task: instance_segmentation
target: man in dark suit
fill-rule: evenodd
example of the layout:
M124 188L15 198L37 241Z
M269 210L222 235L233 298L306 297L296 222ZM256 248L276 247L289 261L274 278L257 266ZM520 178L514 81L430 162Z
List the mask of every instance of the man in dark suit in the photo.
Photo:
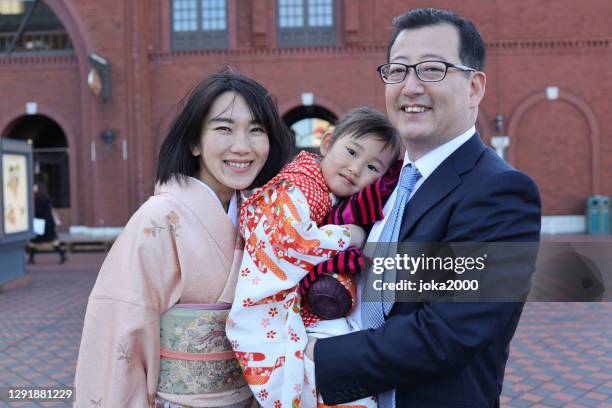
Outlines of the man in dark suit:
M404 171L410 171L408 186L403 190L398 187L385 206L385 219L374 226L368 241L434 242L539 242L541 207L537 187L529 177L514 169L483 144L475 129L479 104L485 93L486 76L483 71L485 55L483 40L472 23L452 12L432 9L416 9L395 18L395 31L389 48L388 63L381 66L379 72L384 83L388 116L399 131L406 150ZM307 346L306 355L314 356L317 387L326 404L339 404L369 395L379 395L379 407L498 407L510 342L518 323L523 306L522 302L394 302L388 310L383 308L380 323L374 322L362 301L361 318L368 329L346 335L313 341Z

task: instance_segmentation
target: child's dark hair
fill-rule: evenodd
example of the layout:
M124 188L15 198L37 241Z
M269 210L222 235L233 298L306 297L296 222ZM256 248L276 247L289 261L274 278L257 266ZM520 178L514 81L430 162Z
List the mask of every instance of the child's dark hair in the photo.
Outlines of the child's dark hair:
M226 68L220 72L209 77L201 82L188 94L183 108L174 121L165 139L160 148L156 178L156 182L162 184L175 177L179 179L188 176L196 176L200 170L199 157L192 156L192 148L199 144L204 121L217 98L227 92L234 92L242 96L249 108L254 120L264 128L269 138L269 152L268 157L262 169L249 188L259 187L277 174L290 157L294 144L293 136L281 120L276 104L272 96L264 87L254 80Z
M365 106L353 109L346 114L336 125L331 136L330 146L334 144L340 137L348 136L358 139L367 136L373 136L380 140L385 142L384 149L391 149L399 154L400 144L400 139L397 131L384 114L373 108Z

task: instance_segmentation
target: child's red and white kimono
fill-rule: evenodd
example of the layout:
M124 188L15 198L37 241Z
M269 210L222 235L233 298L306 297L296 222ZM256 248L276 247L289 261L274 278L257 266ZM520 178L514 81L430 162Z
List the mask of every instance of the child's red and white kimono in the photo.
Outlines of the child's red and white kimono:
M348 228L338 225L319 225L332 207L332 196L322 176L317 156L303 151L274 178L245 201L241 209L240 228L245 240L245 251L238 279L234 303L227 322L226 330L251 389L261 405L265 407L323 407L322 400L317 401L313 363L303 353L309 338L300 311L302 302L298 283L315 265L347 249L350 239ZM345 318L322 322L328 332L318 334L325 336L344 334L357 329ZM348 404L354 407L377 407L374 398L370 397Z

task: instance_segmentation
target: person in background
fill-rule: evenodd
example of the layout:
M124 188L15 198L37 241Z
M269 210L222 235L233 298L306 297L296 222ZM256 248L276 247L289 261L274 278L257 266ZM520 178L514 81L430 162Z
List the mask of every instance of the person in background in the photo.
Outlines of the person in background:
M60 258L60 263L64 263L67 259L66 252L63 244L59 241L56 229L56 219L48 189L46 184L42 182L36 182L33 187L34 197L34 217L40 219L44 220L44 234L38 235L31 239L27 247L28 255L28 264L35 264L35 254L39 251L51 249L59 254Z

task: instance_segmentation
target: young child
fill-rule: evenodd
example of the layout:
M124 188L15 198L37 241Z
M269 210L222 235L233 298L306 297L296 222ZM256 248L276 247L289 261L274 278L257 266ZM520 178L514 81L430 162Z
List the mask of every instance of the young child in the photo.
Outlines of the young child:
M336 197L349 197L368 187L383 175L399 155L399 139L395 130L382 113L370 108L357 108L348 113L338 124L333 133L325 136L321 146L322 157L303 151L274 178L245 201L240 212L240 229L245 241L245 251L238 279L234 303L227 322L227 335L242 367L247 381L260 404L265 407L314 407L318 405L314 377L314 364L303 355L307 340L307 330L301 315L301 297L298 283L316 265L351 247L362 247L366 234L358 225L321 225L329 212ZM344 334L357 329L358 325L344 318L319 322L316 329L308 334L319 337ZM352 406L375 407L376 403L372 397L355 402Z
M348 315L355 302L355 275L366 269L366 257L360 248L352 247L344 251L338 253L333 257L314 266L304 278L299 283L303 303L302 316L308 332L313 331L320 320L336 319ZM403 164L403 160L397 160L380 179L352 196L338 202L320 225L331 224L354 224L363 226L368 231L375 222L384 218L383 207L393 191L398 181Z

